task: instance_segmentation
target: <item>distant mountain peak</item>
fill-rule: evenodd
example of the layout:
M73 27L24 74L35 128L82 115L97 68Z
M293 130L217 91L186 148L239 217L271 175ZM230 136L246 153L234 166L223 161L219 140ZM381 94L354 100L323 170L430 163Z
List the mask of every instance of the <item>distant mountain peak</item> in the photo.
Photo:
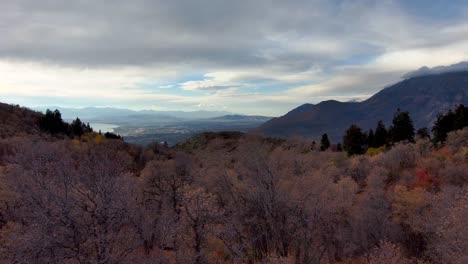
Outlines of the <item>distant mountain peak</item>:
M406 79L385 88L371 97L361 102L341 102L334 100L327 100L314 105L310 104L304 104L290 111L285 115L271 120L261 125L256 131L269 136L280 137L299 136L318 141L323 133L327 133L329 138L333 142L338 142L342 139L344 131L352 124L358 125L365 130L374 129L378 121L382 120L387 126L391 124L394 112L398 109L409 112L416 128L426 127L431 128L438 113L447 111L459 104L468 105L468 71L459 70L455 72L441 72L437 74L422 75L415 78ZM457 69L462 69L458 65Z
M418 69L419 70L412 71L402 76L403 79L408 79L416 77L426 76L429 75L433 75L451 72L457 72L468 71L468 61L463 61L458 63L447 66L438 66L430 68L426 66L424 66Z

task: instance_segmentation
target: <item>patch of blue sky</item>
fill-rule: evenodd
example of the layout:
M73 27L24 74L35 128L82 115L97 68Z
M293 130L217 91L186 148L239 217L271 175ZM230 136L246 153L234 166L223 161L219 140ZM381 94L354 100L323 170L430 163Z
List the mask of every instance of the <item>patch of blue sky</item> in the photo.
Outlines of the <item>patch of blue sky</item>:
M178 82L147 82L143 83L139 83L134 86L137 88L143 90L150 93L154 92L155 93L159 93L171 95L176 95L189 96L190 94L185 91L181 89Z
M410 14L415 16L422 17L433 20L434 19L455 19L465 15L468 8L468 0L410 0L412 1L404 0L399 0L400 4L406 12Z

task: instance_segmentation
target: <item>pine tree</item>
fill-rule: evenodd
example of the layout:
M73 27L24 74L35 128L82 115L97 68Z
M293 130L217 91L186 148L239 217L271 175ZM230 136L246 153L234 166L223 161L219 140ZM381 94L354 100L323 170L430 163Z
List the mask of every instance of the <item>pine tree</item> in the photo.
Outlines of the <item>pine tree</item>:
M377 125L374 136L374 142L373 147L377 148L383 146L387 144L388 140L388 133L383 122L383 121L380 120Z
M447 138L447 134L452 131L461 129L468 126L468 108L461 104L462 105L458 105L455 111L450 110L445 114L439 114L436 120L432 129L434 137L434 142L444 142Z
M400 142L401 141L405 141L414 142L414 137L415 133L414 130L413 123L410 117L409 112L405 111L401 112L399 108L394 115L394 117L392 123L393 124L391 128L390 129L390 133L392 141L392 143Z
M423 139L427 138L430 139L430 136L429 131L427 127L423 127L423 128L418 129L416 133L419 138Z
M449 110L445 115L440 113L437 117L437 118L432 129L433 134L434 138L434 142L445 142L447 138L447 134L451 131L453 130L453 126L455 122L456 117L452 110Z
M351 125L349 129L345 132L345 135L343 139L343 146L344 150L346 150L349 155L359 154L363 154L364 150L363 145L365 144L366 136L362 131L361 128L355 125Z
M47 109L45 115L41 117L40 121L40 125L41 129L48 132L52 134L62 133L66 133L67 127L65 123L63 122L60 111L56 109L56 110L52 111L49 109Z
M77 118L71 122L71 128L72 136L76 136L79 137L84 134L84 128L83 130L84 125L82 121L78 118Z
M341 143L338 143L336 149L336 151L340 152L343 151Z
M322 135L321 142L321 148L320 146L321 151L323 151L327 150L330 146L330 142L328 138L328 136L326 133Z
M462 105L461 103L460 105L458 105L455 111L455 118L453 126L453 130L459 130L467 126L468 126L468 107L464 107L463 103Z
M372 129L370 129L370 130L367 137L367 146L370 147L374 147L375 139L374 133Z

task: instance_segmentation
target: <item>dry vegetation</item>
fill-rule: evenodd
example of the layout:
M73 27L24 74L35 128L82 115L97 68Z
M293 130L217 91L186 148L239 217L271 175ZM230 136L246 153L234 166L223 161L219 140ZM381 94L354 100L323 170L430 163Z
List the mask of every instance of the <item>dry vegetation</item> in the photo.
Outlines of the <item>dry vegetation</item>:
M297 140L277 140L237 133L208 133L200 135L174 149L154 144L144 148L130 145L115 139L61 139L46 135L24 135L3 133L0 144L0 263L304 263L468 263L468 231L465 222L468 207L468 128L450 133L446 145L436 147L429 141L422 139L410 144L401 144L367 155L348 157L345 152L321 151L309 142ZM10 131L3 126L0 131Z

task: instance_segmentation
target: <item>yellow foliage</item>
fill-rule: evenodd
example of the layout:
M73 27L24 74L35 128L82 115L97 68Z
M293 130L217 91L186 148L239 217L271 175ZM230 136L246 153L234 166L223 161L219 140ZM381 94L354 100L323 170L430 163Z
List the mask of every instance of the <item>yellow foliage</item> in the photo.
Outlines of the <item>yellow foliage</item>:
M80 141L76 136L72 141L73 145L79 145Z
M378 148L368 148L365 154L368 156L375 156L379 154L379 153L383 153L385 150L385 146L382 146Z
M90 132L83 134L80 139L84 142L88 142L97 144L101 144L105 142L105 137L102 135L98 133L94 132Z
M416 219L417 215L421 215L421 211L427 208L430 204L429 193L422 188L415 188L410 190L405 186L401 185L397 185L394 189L394 195L392 203L393 219L396 223L403 223L408 224L414 228L420 224L420 219Z
M103 135L94 133L96 134L94 138L94 142L97 144L100 144L104 142L105 141L105 137Z

